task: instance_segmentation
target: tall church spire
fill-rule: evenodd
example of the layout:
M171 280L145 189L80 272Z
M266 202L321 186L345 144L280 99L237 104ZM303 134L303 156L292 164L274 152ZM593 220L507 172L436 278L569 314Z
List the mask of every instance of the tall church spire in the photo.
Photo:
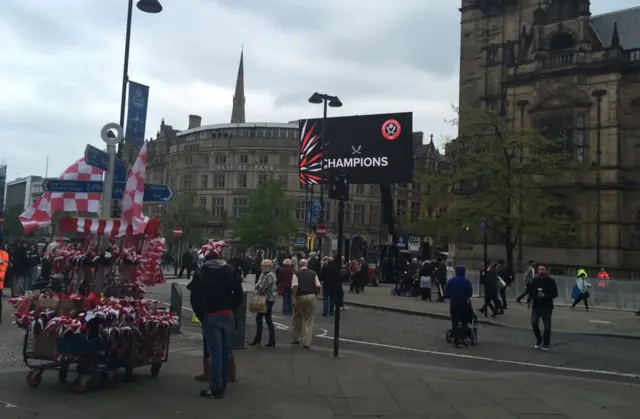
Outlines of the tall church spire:
M245 103L244 80L243 52L242 48L241 55L238 70L234 98L233 96L233 102L231 119L231 123L245 123Z

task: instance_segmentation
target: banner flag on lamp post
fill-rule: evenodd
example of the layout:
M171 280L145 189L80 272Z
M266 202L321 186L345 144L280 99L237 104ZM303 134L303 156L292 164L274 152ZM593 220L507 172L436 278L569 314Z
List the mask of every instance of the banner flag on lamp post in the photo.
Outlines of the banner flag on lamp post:
M142 145L144 142L149 93L149 87L135 82L129 81L128 102L127 117L125 133L125 140L131 141L138 145Z

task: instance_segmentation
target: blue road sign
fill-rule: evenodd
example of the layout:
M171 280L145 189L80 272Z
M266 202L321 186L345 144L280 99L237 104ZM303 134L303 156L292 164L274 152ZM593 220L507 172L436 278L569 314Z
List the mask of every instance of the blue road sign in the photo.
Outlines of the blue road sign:
M42 187L45 192L59 192L82 193L101 193L103 188L101 181L91 181L69 180L49 179L45 179L42 184Z
M91 145L87 145L85 151L84 158L85 156L85 161L88 165L102 170L106 172L108 165L108 157L107 153ZM127 166L122 160L116 159L115 164L114 181L119 182L125 182L127 178Z
M44 179L42 186L44 191L49 192L93 193L102 193L103 187L103 183L99 181L80 181L72 180ZM144 203L167 203L171 201L175 195L175 191L171 185L163 184L145 184L144 199ZM126 183L124 182L114 182L114 186L112 199L122 199Z
M484 219L481 223L481 230L482 234L485 234L487 229L487 223Z

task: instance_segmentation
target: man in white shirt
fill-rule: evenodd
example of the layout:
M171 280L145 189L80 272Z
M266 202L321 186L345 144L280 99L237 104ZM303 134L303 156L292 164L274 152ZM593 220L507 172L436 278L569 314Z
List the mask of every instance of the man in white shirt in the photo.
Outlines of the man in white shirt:
M313 324L317 295L321 289L321 284L317 273L312 270L308 269L308 261L302 258L299 262L300 269L294 272L292 279L292 296L294 308L293 319L292 340L292 344L300 344L305 348L309 348L312 339L313 329Z

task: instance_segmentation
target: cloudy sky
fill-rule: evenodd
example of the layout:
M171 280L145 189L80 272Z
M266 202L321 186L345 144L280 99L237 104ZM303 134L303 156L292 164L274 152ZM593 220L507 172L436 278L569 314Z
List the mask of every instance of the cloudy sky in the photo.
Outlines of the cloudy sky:
M129 75L132 80L151 86L146 137L154 137L162 118L177 128L186 129L188 113L201 114L204 124L228 123L240 50L244 43L247 113L250 122L283 122L320 114L321 109L306 102L313 90L338 95L345 105L340 110L331 110L332 116L394 111L414 111L414 129L439 137L453 134L455 130L445 120L453 116L451 106L456 104L459 42L459 0L161 0L165 11L153 16L134 9ZM50 156L49 176L56 176L83 153L86 143L102 146L98 131L107 122L118 121L127 0L0 0L0 161L7 160L9 179L30 175L45 175L46 158ZM636 5L636 0L592 0L592 12L601 13Z

